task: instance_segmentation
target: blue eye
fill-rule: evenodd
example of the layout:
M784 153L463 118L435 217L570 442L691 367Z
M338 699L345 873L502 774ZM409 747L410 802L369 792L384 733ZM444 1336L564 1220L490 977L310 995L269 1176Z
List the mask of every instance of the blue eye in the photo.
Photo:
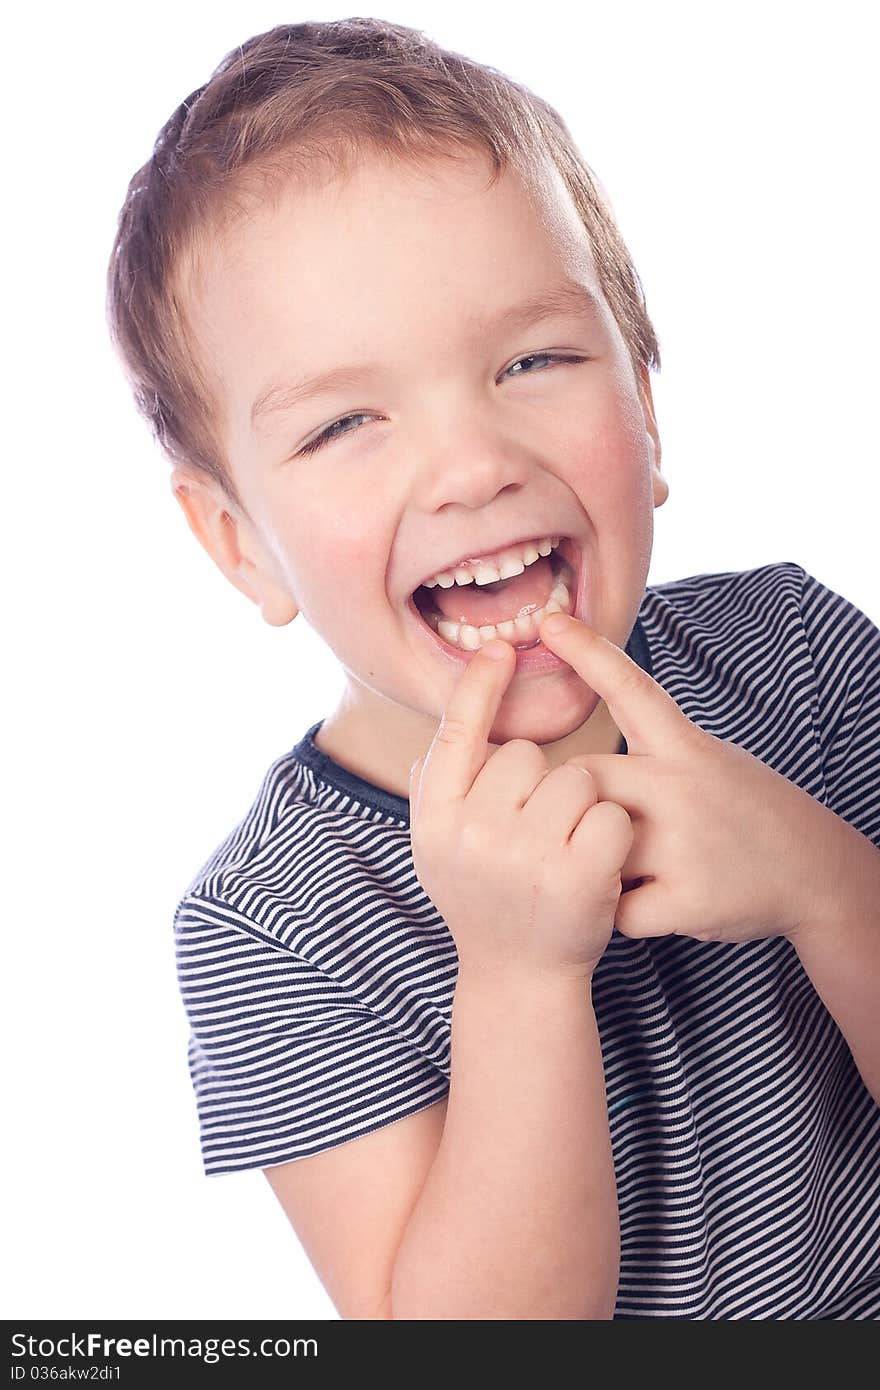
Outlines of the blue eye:
M543 362L566 363L578 363L584 361L583 357L565 356L557 354L529 354L513 363L505 374L514 373L516 368L523 368L525 363ZM533 373L521 370L516 374L520 375Z
M368 420L375 417L365 413L355 413L341 418L327 427L312 440L299 450L300 455L311 455L335 440L355 431L344 427L355 421ZM526 370L525 364L541 362L577 364L590 360L585 357L556 354L529 354L515 361L502 375L528 375L535 374L530 370Z
M373 418L368 415L360 413L344 417L330 425L311 441L301 448L300 453L306 455L314 453L326 444L353 431L341 428L349 422Z

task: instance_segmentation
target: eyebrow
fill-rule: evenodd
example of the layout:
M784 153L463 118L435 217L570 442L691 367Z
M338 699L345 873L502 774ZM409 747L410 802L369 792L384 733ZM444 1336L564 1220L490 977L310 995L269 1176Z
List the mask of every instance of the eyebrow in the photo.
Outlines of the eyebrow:
M488 318L472 318L468 326L476 341L492 332L505 331L534 324L565 313L578 313L599 316L598 295L585 285L570 279L565 279ZM379 363L345 364L313 376L271 384L260 391L251 408L252 425L271 414L290 410L303 402L337 389L355 388L378 376L382 369Z

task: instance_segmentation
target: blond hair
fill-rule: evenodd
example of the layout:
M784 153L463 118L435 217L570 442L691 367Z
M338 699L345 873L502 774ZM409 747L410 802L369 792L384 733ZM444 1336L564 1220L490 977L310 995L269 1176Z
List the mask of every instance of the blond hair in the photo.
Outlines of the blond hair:
M151 159L132 177L120 215L109 267L107 307L111 334L139 407L169 459L211 477L241 509L220 438L218 407L189 335L179 270L198 237L233 212L245 178L254 174L265 183L274 171L306 175L317 164L339 169L368 151L406 160L471 150L489 155L493 183L508 166L532 174L549 156L567 186L588 237L602 289L635 365L659 367L659 349L635 268L597 184L561 117L549 104L499 71L442 48L419 31L376 18L280 25L230 51L204 85L184 100L159 133Z

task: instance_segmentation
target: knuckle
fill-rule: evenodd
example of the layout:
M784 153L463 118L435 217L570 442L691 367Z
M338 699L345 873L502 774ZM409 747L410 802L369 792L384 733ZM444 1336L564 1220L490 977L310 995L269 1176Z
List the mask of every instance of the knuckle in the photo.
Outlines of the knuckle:
M520 737L509 741L503 745L506 758L529 767L537 767L546 768L546 759L540 747L532 741Z
M592 832L614 842L631 846L635 832L628 812L615 801L598 801L587 813L588 823Z
M538 745L531 741L524 738L515 738L506 742L503 746L510 756L516 756L531 755L536 752L540 752Z
M605 817L609 824L609 832L615 836L619 844L630 848L633 842L635 831L630 817L627 811L616 802L605 802Z
M640 667L634 663L624 664L617 677L618 685L625 696L635 696L645 688L645 674Z
M493 844L495 836L494 828L482 819L472 817L464 821L459 828L457 839L459 853L468 858L481 858Z
M471 731L469 726L464 720L451 716L444 715L441 720L436 733L437 742L452 744L458 746L469 741L471 736Z
M566 760L561 766L564 768L571 768L586 776L592 784L595 780L593 774L589 767L577 757L573 757Z

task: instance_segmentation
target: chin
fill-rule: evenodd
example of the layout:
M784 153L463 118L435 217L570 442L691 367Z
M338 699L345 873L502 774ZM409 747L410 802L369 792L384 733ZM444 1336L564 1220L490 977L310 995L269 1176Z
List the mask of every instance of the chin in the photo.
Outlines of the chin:
M542 700L537 689L530 692L507 691L492 727L489 738L492 743L499 744L516 739L524 739L539 745L555 743L576 732L594 713L599 703L599 696L577 678L578 689L563 697L561 692L554 692L554 697Z

